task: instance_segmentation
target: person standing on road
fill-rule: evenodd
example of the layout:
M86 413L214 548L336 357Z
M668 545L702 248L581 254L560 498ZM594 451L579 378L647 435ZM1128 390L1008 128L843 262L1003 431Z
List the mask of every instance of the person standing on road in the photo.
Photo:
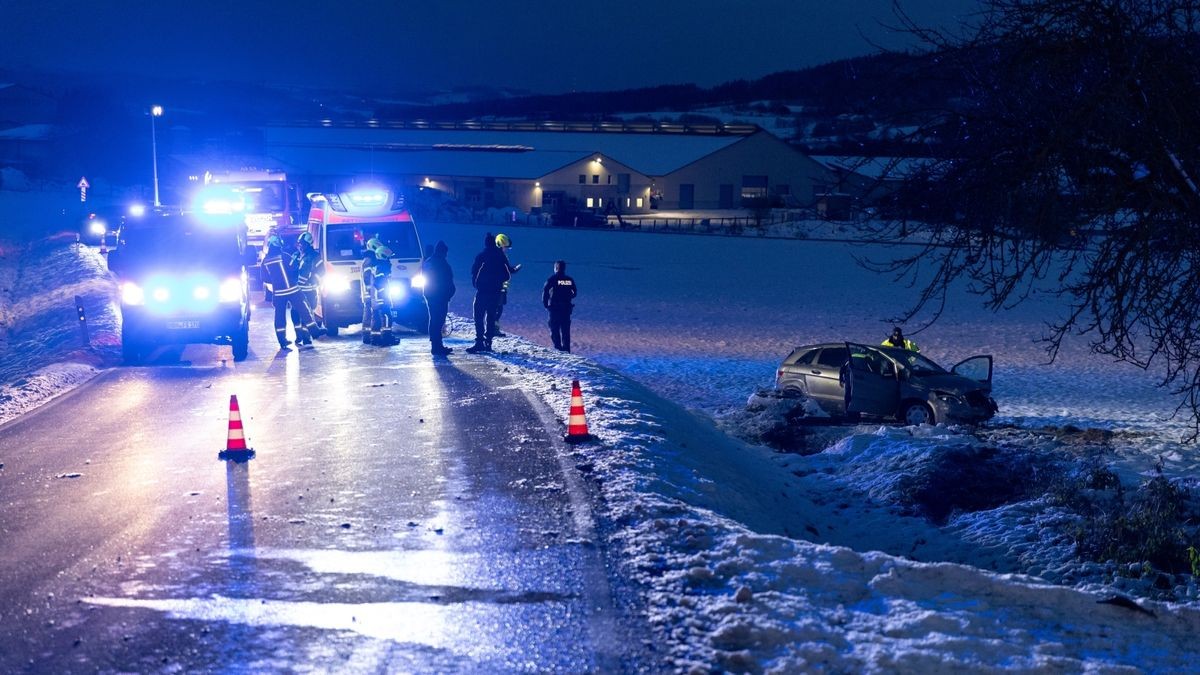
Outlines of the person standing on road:
M444 241L439 240L435 245L431 254L422 263L421 272L426 281L422 291L426 303L428 315L428 335L431 346L431 354L438 356L448 355L454 349L446 347L443 342L443 332L448 312L448 303L456 291L453 279L453 272L446 258L448 248Z
M374 252L379 243L378 239L372 238L367 241L364 246L363 259L361 264L360 283L361 302L363 307L362 330L362 344L371 344L371 326L374 314L374 271L378 259Z
M377 259L373 267L372 288L371 343L380 346L391 346L396 344L396 340L391 319L392 304L389 294L389 284L392 268L390 260L394 253L390 248L380 243L373 248Z
M571 349L571 315L574 306L573 301L577 294L577 287L574 279L565 273L566 263L563 259L554 263L554 274L548 278L543 288L542 303L549 313L549 325L551 336L555 349L569 353Z
M296 337L296 344L301 347L312 345L312 339L308 329L316 327L300 294L300 288L295 282L296 272L282 256L283 241L277 236L268 238L266 254L262 262L262 268L272 286L273 296L275 332L281 349L287 349L290 343L287 339L287 320L289 303L299 316L299 321L293 320L293 327Z
M510 274L510 279L505 281L502 286L495 316L495 327L493 333L488 337L507 337L500 327L499 322L505 306L507 302L509 286L511 282L511 275L521 270L522 265L512 265L508 259L508 252L512 245L511 239L505 233L499 233L495 239L495 245L504 253L505 263Z
M309 331L313 337L320 337L324 332L323 328L317 320L315 310L317 306L317 292L321 270L319 256L313 245L313 239L311 233L304 231L297 240L296 251L292 257L292 267L296 270L298 287L301 300L306 306L316 328ZM293 302L292 313L292 320L294 325L300 325L301 318Z
M468 353L492 352L492 339L496 332L496 313L499 306L503 284L512 278L507 259L489 231L484 238L484 248L476 257L472 265L472 285L476 290L473 306L473 312L475 327L475 342L472 347L466 348Z

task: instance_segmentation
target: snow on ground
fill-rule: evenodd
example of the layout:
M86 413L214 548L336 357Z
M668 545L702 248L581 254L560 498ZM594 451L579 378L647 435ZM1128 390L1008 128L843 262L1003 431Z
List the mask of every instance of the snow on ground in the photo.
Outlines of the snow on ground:
M109 280L104 258L95 249L72 242L74 235L62 235L29 242L0 242L0 424L36 407L95 376L100 369L116 363L120 349L114 286ZM83 300L87 322L88 337L86 343L80 329L75 302L76 295Z
M1164 593L1185 603L1147 601L1104 603L1120 593L1146 598L1148 581L1107 566L1073 560L1069 515L1037 498L931 515L912 503L913 479L935 476L948 457L964 456L1015 472L1027 462L1096 453L1130 480L1149 474L1160 457L1169 476L1195 474L1197 451L1178 442L1187 425L1169 417L1175 402L1148 373L1092 356L1082 341L1071 342L1050 367L1037 339L1060 308L1044 296L1014 311L988 314L971 297L954 297L940 323L918 335L923 353L946 365L976 353L994 353L1001 418L982 434L954 427L910 428L874 425L814 427L805 454L778 453L741 441L778 410L748 416L745 401L758 388L770 386L777 364L796 345L831 340L879 341L912 290L864 272L852 259L872 251L841 242L514 228L512 260L526 265L514 281L503 320L504 329L530 338L497 342L518 381L565 418L571 378L583 379L590 425L601 442L575 450L576 465L596 478L605 500L599 514L614 548L614 566L641 590L669 664L681 670L941 671L991 669L1094 671L1189 669L1200 654L1191 646L1200 621L1194 580L1167 579ZM0 262L5 331L0 362L10 401L25 397L35 372L48 383L53 373L108 364L116 346L115 322L100 308L89 315L95 350L71 342L75 294L102 308L113 301L98 255L78 246L4 247ZM538 295L557 258L565 258L581 289L575 320L575 356L551 352ZM468 316L471 297L467 271L487 226L424 224L425 240L447 239L460 290L451 310ZM48 261L63 272L50 289L30 272ZM1079 443L1064 426L1106 430L1095 443ZM457 336L470 330L457 320Z

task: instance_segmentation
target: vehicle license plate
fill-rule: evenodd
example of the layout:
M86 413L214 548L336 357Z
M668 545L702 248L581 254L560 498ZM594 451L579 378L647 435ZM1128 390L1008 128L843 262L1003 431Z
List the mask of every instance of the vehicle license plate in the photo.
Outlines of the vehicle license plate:
M197 320L187 320L183 321L167 321L167 329L196 329L200 327L200 322Z

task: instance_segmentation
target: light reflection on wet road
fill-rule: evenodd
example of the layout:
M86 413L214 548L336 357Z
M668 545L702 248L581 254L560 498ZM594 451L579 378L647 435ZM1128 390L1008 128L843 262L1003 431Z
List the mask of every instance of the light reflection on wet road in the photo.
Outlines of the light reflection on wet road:
M148 367L118 369L36 413L0 429L4 465L0 485L0 671L159 670L540 671L588 672L645 669L633 623L613 608L601 552L596 547L586 495L560 467L560 445L524 396L504 384L495 360L462 354L434 361L425 340L413 334L391 349L362 346L356 333L318 343L314 351L273 353L267 312L257 306L250 360L228 362L228 348L204 346L159 350ZM222 462L230 394L237 394L249 444L258 454L249 464Z

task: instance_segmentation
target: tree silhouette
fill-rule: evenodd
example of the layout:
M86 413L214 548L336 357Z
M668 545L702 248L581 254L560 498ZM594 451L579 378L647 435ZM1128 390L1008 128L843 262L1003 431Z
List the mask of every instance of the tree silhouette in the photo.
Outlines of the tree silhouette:
M937 158L908 171L893 201L898 214L875 232L880 241L924 241L920 252L873 265L903 278L918 280L919 298L902 319L931 310L936 318L950 286L964 281L994 309L1010 307L1045 289L1061 296L1067 309L1047 333L1047 350L1053 359L1069 334L1086 335L1094 352L1161 373L1161 384L1181 395L1179 412L1191 413L1194 441L1200 428L1200 63L1197 37L1200 3L1183 0L984 0L980 13L970 18L957 35L919 28L898 10L904 28L924 39L936 57L925 62L955 71L965 90L918 131L916 140L936 149Z

